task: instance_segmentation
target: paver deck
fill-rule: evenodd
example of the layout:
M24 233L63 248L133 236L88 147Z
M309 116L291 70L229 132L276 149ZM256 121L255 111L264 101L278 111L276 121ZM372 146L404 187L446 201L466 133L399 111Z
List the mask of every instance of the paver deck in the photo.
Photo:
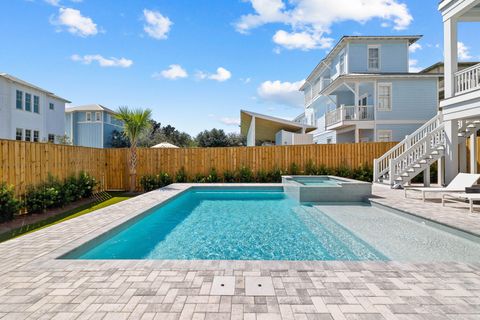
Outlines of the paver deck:
M189 185L176 184L126 201L7 242L0 244L0 319L397 319L480 319L480 264L443 263L427 264L415 264L394 262L224 261L159 261L137 260L105 261L60 260L56 258L76 247L186 189ZM478 230L479 219L457 205L442 209L439 203L428 203L428 211L420 200L403 201L403 192L375 186L376 201L385 205L401 205L403 210L411 210L418 214L473 231ZM256 279L271 279L275 296L246 296L245 282ZM233 276L235 280L234 295L210 295L216 276Z

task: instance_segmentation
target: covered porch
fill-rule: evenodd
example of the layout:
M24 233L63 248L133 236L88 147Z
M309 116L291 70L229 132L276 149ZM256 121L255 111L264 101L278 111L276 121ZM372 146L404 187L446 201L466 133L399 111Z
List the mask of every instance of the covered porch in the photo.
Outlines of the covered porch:
M288 136L288 139L282 139L290 141L286 144L308 144L308 142L313 143L313 136L309 133L317 129L316 127L298 122L283 119L244 110L241 110L241 134L247 137L247 146L253 146L265 144L275 145L279 136L283 137Z
M365 129L373 129L374 126L373 121L375 118L375 107L376 85L375 81L359 81L338 79L331 84L322 94L326 96L332 101L336 108L326 113L326 130L336 130L354 126Z

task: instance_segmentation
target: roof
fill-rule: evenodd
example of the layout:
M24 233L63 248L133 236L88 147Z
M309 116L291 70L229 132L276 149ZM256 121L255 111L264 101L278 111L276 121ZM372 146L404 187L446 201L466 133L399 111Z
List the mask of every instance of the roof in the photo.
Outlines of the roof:
M444 62L440 61L420 71L419 73L428 73L433 70L444 66ZM461 68L467 68L475 65L480 64L480 62L476 61L478 62L458 62L458 67Z
M84 111L104 111L109 113L116 114L116 112L102 105L98 104L87 104L89 105L84 105L73 107L66 108L65 112L69 112Z
M179 147L170 143L166 142L161 142L163 143L160 143L151 147L152 148L179 148Z
M313 131L317 129L316 127L284 119L262 114L257 113L245 110L241 110L241 135L247 135L250 126L251 120L255 116L256 134L256 138L259 140L272 140L272 134L273 138L277 132L281 130L292 131L296 131L304 129L306 133ZM261 126L261 130L257 129Z
M410 46L411 45L421 39L423 35L406 35L404 36L343 36L333 48L317 65L309 75L306 82L302 86L299 90L303 89L306 83L310 80L312 80L313 76L321 67L323 63L324 63L337 53L343 47L345 43L354 40L408 40Z
M0 73L0 77L2 77L10 81L15 82L24 86L26 86L36 90L44 92L49 96L57 99L62 100L67 103L71 103L72 102L64 98L60 97L49 91L37 86L6 73Z

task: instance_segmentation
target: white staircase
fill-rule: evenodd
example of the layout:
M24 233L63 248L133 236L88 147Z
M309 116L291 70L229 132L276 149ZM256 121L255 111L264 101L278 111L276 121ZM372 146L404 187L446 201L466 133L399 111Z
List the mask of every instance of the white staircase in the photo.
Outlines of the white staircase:
M445 145L445 140L444 125L442 122L441 113L430 120L421 127L379 158L374 160L374 182L387 184L393 187L400 187L408 183L415 177L429 167L436 161L444 155Z

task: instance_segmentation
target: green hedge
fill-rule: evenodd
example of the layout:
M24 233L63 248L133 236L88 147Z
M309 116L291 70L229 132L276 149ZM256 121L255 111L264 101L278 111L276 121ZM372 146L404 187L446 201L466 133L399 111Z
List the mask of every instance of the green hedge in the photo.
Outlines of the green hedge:
M0 222L8 221L13 219L14 215L20 210L21 206L21 201L15 198L14 190L13 186L10 186L5 183L0 183Z
M301 170L299 165L295 163L291 164L288 169L283 170L278 168L268 171L261 170L254 173L249 167L243 166L235 171L226 171L219 175L214 167L207 175L201 174L197 174L193 176L188 176L183 167L172 177L165 173L161 173L157 175L146 175L141 177L140 182L142 189L146 192L160 188L174 182L181 183L189 182L194 183L214 183L218 182L227 183L280 183L282 175L331 175L370 182L373 180L373 168L367 165L364 165L356 169L352 169L346 166L341 166L337 168L329 168L322 165L318 166L313 163L313 161L309 161L305 166L305 171Z

